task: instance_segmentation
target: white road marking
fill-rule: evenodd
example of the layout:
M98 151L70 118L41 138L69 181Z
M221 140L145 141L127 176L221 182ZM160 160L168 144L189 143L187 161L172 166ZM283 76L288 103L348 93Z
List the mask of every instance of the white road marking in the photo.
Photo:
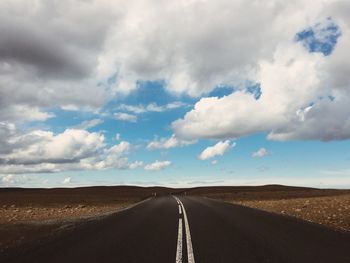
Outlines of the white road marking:
M193 250L191 238L190 229L187 216L186 211L183 204L180 199L174 196L175 199L179 202L183 212L184 220L186 235L187 254L188 258L188 263L195 263Z
M181 207L179 204L178 208L179 206L179 214L181 215L182 214Z
M182 218L179 218L178 235L177 247L176 256L176 263L182 263L182 241L183 237L182 232L183 234L182 225Z

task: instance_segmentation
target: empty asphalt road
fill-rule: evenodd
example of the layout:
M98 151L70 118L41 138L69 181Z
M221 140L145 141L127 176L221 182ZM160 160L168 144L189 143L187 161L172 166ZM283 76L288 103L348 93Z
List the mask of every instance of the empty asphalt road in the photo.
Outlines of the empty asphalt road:
M222 262L243 263L285 263L289 262L304 263L345 263L350 262L350 235L333 231L326 228L297 220L256 210L199 197L175 196L164 196L148 200L128 209L99 220L93 221L79 225L74 229L42 243L38 246L28 247L18 251L2 262L98 262L143 263L147 262L158 263L191 262L204 263L218 263Z

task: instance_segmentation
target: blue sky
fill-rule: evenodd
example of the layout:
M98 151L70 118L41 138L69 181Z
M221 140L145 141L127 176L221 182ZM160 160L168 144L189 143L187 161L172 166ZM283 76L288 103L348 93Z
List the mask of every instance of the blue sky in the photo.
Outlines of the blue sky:
M275 5L254 5L248 1L232 1L220 0L215 3L194 1L185 5L177 3L170 7L163 3L138 1L120 6L116 3L90 1L74 6L65 1L55 4L57 10L72 9L71 13L51 13L53 8L38 0L37 7L28 14L24 13L25 2L0 4L1 22L7 30L0 45L0 187L68 187L98 185L126 185L188 187L206 185L247 185L280 184L321 187L350 188L350 107L350 59L347 49L350 42L350 21L342 10L350 10L350 6L337 1L325 5L301 0L284 8L275 1ZM254 17L259 14L258 21L247 21L244 17Z

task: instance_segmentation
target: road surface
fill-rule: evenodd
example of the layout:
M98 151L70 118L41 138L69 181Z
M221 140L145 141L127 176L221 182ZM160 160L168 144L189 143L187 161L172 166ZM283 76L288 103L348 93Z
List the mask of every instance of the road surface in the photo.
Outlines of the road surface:
M219 263L223 262L242 263L287 263L291 262L300 263L343 263L350 262L350 235L333 231L326 228L299 220L239 206L199 197L180 196L176 197L170 195L150 199L131 208L96 221L83 224L39 246L17 252L4 262L51 262L99 262L142 263L148 262L157 263Z

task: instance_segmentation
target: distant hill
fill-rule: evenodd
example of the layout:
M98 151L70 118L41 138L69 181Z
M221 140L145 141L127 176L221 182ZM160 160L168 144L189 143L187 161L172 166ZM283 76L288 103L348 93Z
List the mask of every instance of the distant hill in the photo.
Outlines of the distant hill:
M286 198L303 197L322 196L332 194L341 194L342 190L330 190L310 188L279 185L266 185L262 186L212 186L189 188L172 188L162 187L116 186L99 186L71 188L54 188L50 189L36 188L0 188L0 205L17 204L15 205L41 204L45 205L50 204L59 204L68 202L73 204L88 203L92 204L107 203L123 202L127 200L134 200L132 201L142 200L154 196L173 194L182 195L196 195L226 199L263 199Z

